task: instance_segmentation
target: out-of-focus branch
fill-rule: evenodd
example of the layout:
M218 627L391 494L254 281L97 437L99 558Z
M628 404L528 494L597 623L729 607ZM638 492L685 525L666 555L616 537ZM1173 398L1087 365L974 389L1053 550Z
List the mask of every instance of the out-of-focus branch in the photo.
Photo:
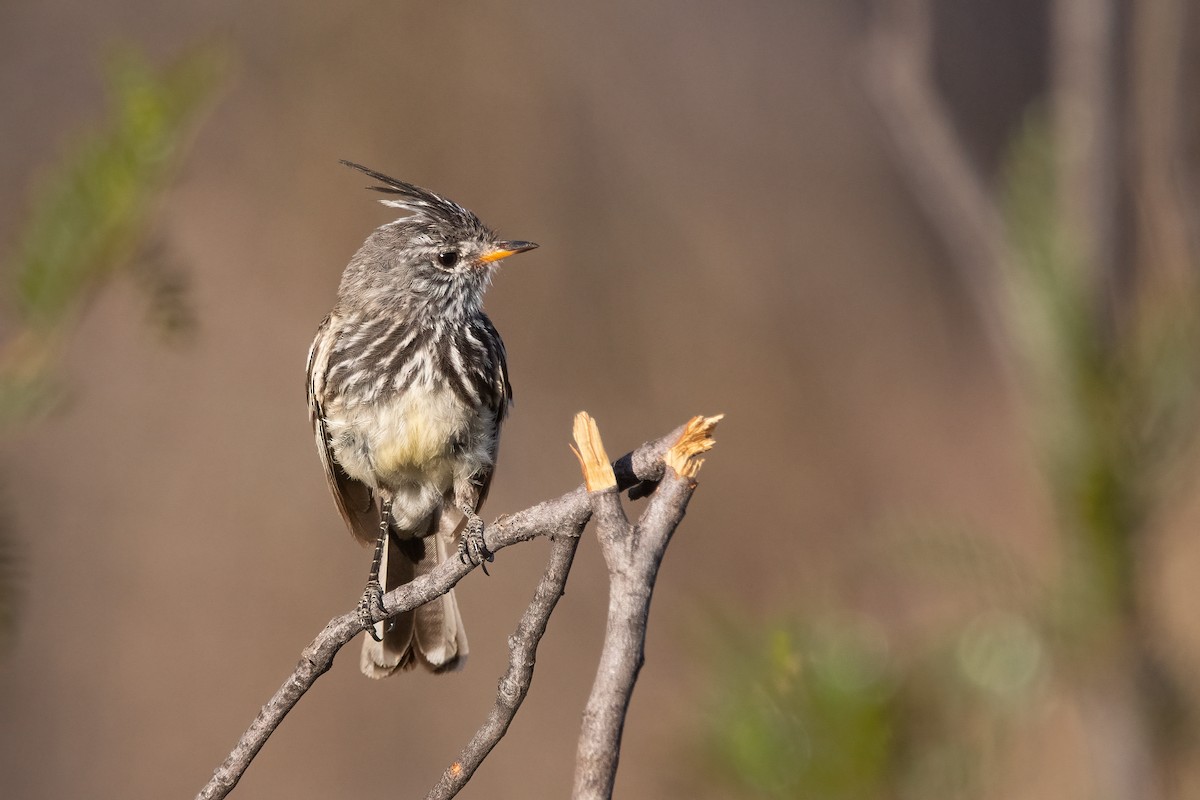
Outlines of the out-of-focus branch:
M931 0L881 0L868 42L868 85L886 123L903 172L961 272L975 278L976 299L999 331L1025 359L1052 367L1025 371L1024 396L1052 413L1054 433L1043 435L1059 471L1055 479L1073 569L1064 580L1065 591L1098 598L1094 618L1069 624L1087 630L1113 650L1088 661L1075 690L1094 767L1095 785L1114 798L1159 798L1169 783L1162 768L1171 757L1154 746L1157 709L1168 689L1141 633L1138 570L1131 565L1149 506L1140 484L1155 454L1140 433L1154 428L1185 394L1195 350L1186 338L1194 328L1194 256L1179 145L1179 85L1186 10L1183 0L1152 0L1132 5L1132 118L1117 117L1114 83L1119 63L1115 0L1054 0L1048 6L1052 31L1050 88L1051 146L1035 154L1028 130L1012 156L1008 232L989 190L968 163L931 78ZM1140 273L1122 281L1118 244L1121 123L1131 125L1137 170L1128 176L1138 192ZM1010 247L1020 248L1023 271L1010 273ZM1139 308L1120 296L1132 290Z
M624 722L636 679L644 660L644 647L650 602L658 570L670 538L683 516L696 484L695 477L703 460L698 457L713 446L711 434L721 417L694 417L663 458L668 468L638 523L630 524L622 507L615 477L603 468L607 460L596 424L585 414L578 415L575 428L576 450L588 481L589 495L600 543L609 569L610 593L606 633L596 677L584 714L577 756L573 798L577 800L605 800L612 796Z
M1187 180L1180 141L1180 109L1185 106L1179 89L1188 18L1185 0L1143 0L1132 5L1133 27L1129 123L1136 167L1133 187L1137 206L1138 273L1151 280L1159 279L1173 292L1181 280L1194 281L1198 247L1195 220L1200 207Z
M1113 86L1115 45L1113 0L1056 0L1052 7L1052 112L1055 144L1057 216L1071 256L1069 268L1085 271L1079 277L1088 296L1098 303L1115 301L1116 186L1117 182Z
M356 610L330 620L323 631L305 648L297 667L262 709L208 783L199 792L196 800L211 800L228 796L272 733L322 674L329 670L338 651L365 628ZM485 544L491 552L541 536L548 536L557 541L575 539L592 514L592 501L583 485L571 492L512 515L504 515L485 528ZM664 456L687 430L686 425L655 441L648 442L610 465L618 491L665 480L668 487L685 481L664 465ZM384 595L384 612L372 624L425 604L446 593L475 567L457 559L448 559L431 572ZM561 563L563 553L557 548L547 575L570 567ZM534 610L527 620L553 609ZM688 496L694 483L690 478L686 479ZM553 589L543 578L542 588ZM485 730L481 742L492 736ZM477 755L481 761L486 750Z
M877 5L866 41L865 80L868 94L881 117L896 155L896 164L961 274L996 355L1007 365L1012 355L1001 300L1001 277L1012 261L1001 214L991 192L973 164L935 87L932 74L932 32L931 9L928 0L881 0Z

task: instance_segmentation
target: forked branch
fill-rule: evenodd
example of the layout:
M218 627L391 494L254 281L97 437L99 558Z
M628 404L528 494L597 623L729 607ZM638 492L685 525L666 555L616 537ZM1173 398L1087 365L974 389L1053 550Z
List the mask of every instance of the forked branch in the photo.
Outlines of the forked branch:
M498 519L485 529L486 547L493 552L544 535L554 541L550 559L534 597L510 640L510 667L501 680L497 700L482 727L427 797L448 799L457 793L506 731L530 686L536 649L568 575L580 533L593 513L599 495L607 495L620 509L617 492L636 487L642 492L662 482L635 531L645 530L646 540L654 542L653 570L643 573L649 583L639 588L623 577L620 589L614 585L612 596L643 595L640 638L623 642L611 642L613 609L604 653L616 662L640 664L650 590L668 538L681 518L695 483L696 455L713 444L708 435L718 418L697 418L660 439L646 443L609 465L597 463L607 460L595 426L586 415L580 415L591 428L583 440L575 436L588 484L560 497ZM364 629L356 610L332 619L306 648L293 672L263 708L197 796L198 800L222 799L230 793L272 733L322 674L329 670L338 651ZM384 595L384 619L423 605L450 590L475 567L451 558L429 573ZM613 722L606 717L604 726L585 725L580 750L602 732L607 746L619 747L619 733L632 684L630 679L618 698L622 718L616 721L616 738L611 737ZM598 681L592 697L610 705L609 689ZM604 476L603 488L593 492L592 473ZM608 559L610 546L604 544L609 523L602 523L601 538ZM616 752L602 760L615 774ZM579 791L577 775L577 797L596 797L601 795ZM599 773L591 766L578 775L594 776ZM604 785L604 781L589 778L588 785ZM634 649L618 653L618 643ZM611 792L612 774L606 781Z
M612 794L618 762L623 726L636 679L644 660L644 647L651 598L658 570L671 536L682 519L696 483L695 478L703 461L699 456L713 446L712 432L722 416L692 418L664 455L666 470L644 513L635 525L629 522L621 505L617 484L605 470L607 461L595 422L585 413L580 413L575 422L576 451L588 480L590 498L600 543L609 571L610 596L605 639L595 681L585 709L577 756L573 798L577 800L607 800Z

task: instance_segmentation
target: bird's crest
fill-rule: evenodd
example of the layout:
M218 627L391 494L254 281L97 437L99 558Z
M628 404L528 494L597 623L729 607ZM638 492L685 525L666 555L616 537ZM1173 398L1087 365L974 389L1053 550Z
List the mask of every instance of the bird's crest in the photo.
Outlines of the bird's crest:
M446 220L472 226L480 224L472 213L456 203L420 187L388 176L357 163L342 159L339 163L357 170L385 184L366 187L372 190L391 195L396 195L395 199L384 199L379 201L384 205L409 211L412 216Z

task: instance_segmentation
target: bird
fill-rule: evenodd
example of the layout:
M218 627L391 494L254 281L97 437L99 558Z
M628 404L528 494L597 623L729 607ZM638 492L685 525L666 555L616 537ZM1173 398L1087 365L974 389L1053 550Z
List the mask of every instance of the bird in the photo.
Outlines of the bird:
M459 556L478 564L489 561L479 512L488 494L497 459L500 430L513 398L503 340L483 310L484 295L501 260L538 247L532 242L501 239L469 210L435 193L344 159L341 163L379 182L368 188L386 195L380 202L405 213L371 233L344 269L332 310L320 324L307 358L308 407L318 452L336 507L356 540L375 547L371 571L357 611L366 631L360 666L365 675L378 679L420 665L436 674L461 669L470 650L453 590L425 605L374 624L382 608L383 593L428 572L447 558L457 539Z

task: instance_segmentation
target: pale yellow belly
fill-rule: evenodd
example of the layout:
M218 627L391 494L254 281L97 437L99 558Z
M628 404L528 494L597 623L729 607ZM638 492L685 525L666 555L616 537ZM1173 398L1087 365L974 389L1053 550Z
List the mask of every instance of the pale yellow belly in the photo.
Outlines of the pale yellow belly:
M450 389L438 389L406 392L388 401L367 406L356 404L328 410L327 424L335 457L349 475L371 486L387 488L415 481L448 489L453 481L455 451L470 437L472 416Z

